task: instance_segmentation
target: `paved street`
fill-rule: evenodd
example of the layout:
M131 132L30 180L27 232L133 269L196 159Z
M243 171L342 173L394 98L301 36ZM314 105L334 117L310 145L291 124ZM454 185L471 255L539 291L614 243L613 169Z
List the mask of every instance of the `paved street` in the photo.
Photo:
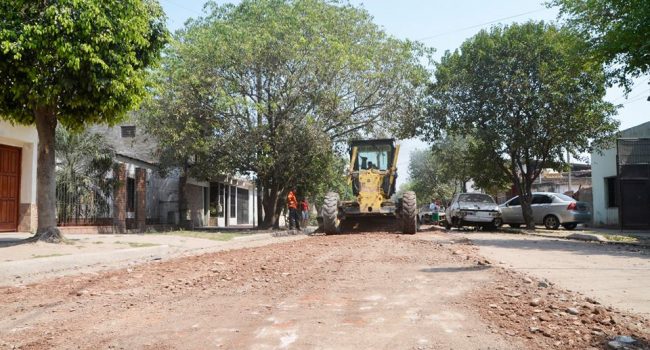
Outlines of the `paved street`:
M485 233L473 233L465 235L480 248L480 254L495 262L502 262L506 266L521 272L552 281L564 288L579 292L596 299L608 305L645 316L650 316L650 251L628 246L603 244L588 242L561 240L522 235Z

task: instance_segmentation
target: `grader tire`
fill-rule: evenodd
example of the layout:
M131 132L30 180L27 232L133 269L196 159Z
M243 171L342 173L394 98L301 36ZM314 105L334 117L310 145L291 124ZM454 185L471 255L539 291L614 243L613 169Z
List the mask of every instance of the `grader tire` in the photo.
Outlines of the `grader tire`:
M339 195L334 192L328 192L325 196L321 214L323 219L323 226L325 234L335 234L340 233L340 221L338 217Z
M401 206L402 230L403 234L415 234L417 231L418 222L417 224L417 207L416 196L415 192L411 191L406 191L402 196Z

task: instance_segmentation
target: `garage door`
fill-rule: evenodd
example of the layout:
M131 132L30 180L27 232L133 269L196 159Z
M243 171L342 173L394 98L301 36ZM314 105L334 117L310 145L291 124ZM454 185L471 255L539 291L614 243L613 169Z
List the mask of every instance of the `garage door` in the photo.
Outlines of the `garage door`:
M0 232L17 231L18 221L19 197L20 178L21 149L4 145L0 145Z

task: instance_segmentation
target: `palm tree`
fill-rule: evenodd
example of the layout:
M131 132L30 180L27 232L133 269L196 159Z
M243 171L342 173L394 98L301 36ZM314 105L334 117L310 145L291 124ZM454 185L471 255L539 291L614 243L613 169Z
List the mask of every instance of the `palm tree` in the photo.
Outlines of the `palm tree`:
M57 216L59 223L74 221L79 224L79 219L85 221L102 217L109 218L111 213L112 191L117 180L110 175L114 165L115 152L106 142L102 135L86 131L76 132L69 131L59 126L56 130L56 139L55 150L57 159L56 176Z

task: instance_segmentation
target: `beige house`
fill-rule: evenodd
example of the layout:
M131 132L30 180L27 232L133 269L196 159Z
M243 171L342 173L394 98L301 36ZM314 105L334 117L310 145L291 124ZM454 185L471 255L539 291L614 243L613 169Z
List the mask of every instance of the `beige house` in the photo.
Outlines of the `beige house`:
M36 128L32 126L13 125L9 122L0 120L0 232L35 232L37 226L36 197L37 190L36 185L37 151L38 139Z

